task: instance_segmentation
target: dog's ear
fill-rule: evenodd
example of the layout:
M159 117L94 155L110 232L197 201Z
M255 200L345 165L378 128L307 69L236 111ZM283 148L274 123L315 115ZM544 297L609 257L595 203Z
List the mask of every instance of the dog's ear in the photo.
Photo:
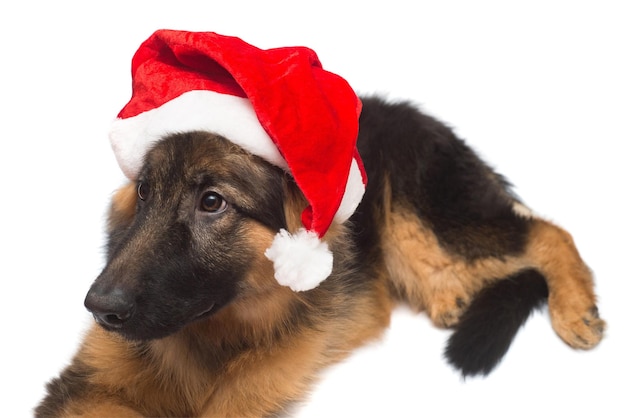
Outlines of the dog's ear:
M108 241L107 245L109 254L111 253L111 249L115 247L119 237L123 234L133 221L136 212L137 198L136 184L131 182L116 191L113 196L108 216L107 232L108 234Z
M306 199L292 177L287 174L283 177L284 203L284 208L286 228L290 233L294 233L299 229L303 227L301 217L303 211L308 204Z
M132 221L135 215L137 200L136 184L131 182L117 190L113 196L109 214L108 224L109 232L113 229L127 227Z

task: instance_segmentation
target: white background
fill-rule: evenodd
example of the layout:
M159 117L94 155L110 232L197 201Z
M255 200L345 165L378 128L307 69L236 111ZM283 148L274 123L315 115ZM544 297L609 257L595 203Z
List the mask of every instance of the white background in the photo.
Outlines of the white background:
M298 415L303 417L336 416L470 416L493 417L565 416L625 417L626 321L624 187L624 145L626 141L626 14L618 1L435 2L383 1L340 2L204 1L179 1L37 2L3 2L0 8L0 141L1 331L1 414L8 417L27 416L42 396L44 384L68 362L91 318L82 306L84 294L103 265L103 216L112 191L124 181L107 143L108 125L130 97L130 60L138 45L157 28L209 30L239 37L262 48L301 44L315 49L326 68L345 76L357 91L410 99L448 123L513 183L528 205L572 232L582 254L596 274L600 311L610 324L604 342L590 353L569 349L553 333L545 313L534 315L518 336L501 366L489 378L464 381L441 360L447 332L432 327L424 315L401 310L394 315L391 329L382 340L358 351L349 361L328 371Z

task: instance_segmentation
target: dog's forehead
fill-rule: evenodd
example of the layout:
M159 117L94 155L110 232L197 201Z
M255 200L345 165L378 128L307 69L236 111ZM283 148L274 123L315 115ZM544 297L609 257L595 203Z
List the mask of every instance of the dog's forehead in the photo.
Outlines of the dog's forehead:
M243 170L251 163L248 154L240 148L224 138L207 132L191 132L189 133L175 134L167 136L158 141L147 154L145 161L144 174L152 176L173 175L177 177L193 177L203 173L210 173L216 175L222 174L226 175L234 171Z
M233 182L243 185L242 183L261 183L273 176L272 172L277 169L270 164L244 150L223 137L207 132L191 132L187 133L170 135L157 142L147 155L143 172L143 177L159 181L165 181L170 182L177 179L189 183L195 184L206 183L208 178L218 182Z

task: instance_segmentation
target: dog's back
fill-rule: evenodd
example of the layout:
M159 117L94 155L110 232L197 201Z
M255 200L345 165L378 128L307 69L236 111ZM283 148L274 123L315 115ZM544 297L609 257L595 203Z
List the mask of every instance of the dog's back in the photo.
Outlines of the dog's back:
M386 103L377 98L364 99L359 146L370 180L363 204L354 217L357 241L368 257L382 257L393 293L416 309L426 311L437 326L458 328L450 339L446 352L449 361L465 375L488 373L500 360L508 348L516 332L533 310L549 298L549 308L555 330L566 343L577 348L591 348L601 340L604 323L598 317L590 272L581 259L569 234L558 227L534 216L510 191L509 184L489 167L447 127L407 103ZM376 229L368 229L366 225L378 225Z

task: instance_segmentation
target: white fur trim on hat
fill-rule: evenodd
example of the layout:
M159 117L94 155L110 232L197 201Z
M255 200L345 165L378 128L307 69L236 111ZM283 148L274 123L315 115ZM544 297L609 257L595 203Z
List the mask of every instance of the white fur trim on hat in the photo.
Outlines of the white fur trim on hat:
M274 262L275 278L281 285L290 287L293 291L306 291L316 287L331 274L333 265L333 256L326 243L321 241L315 233L301 228L293 235L283 229L276 235L271 245L265 252L266 257Z
M184 93L158 107L126 119L117 119L113 122L109 135L114 152L120 166L126 176L135 180L143 163L144 155L153 144L168 134L195 131L207 131L221 135L250 152L283 169L288 169L287 164L274 143L261 125L251 104L248 99L207 90L195 90Z
M365 192L365 186L363 176L356 160L352 159L350 170L345 189L340 206L334 216L334 222L342 224L346 221L353 215L361 201Z

